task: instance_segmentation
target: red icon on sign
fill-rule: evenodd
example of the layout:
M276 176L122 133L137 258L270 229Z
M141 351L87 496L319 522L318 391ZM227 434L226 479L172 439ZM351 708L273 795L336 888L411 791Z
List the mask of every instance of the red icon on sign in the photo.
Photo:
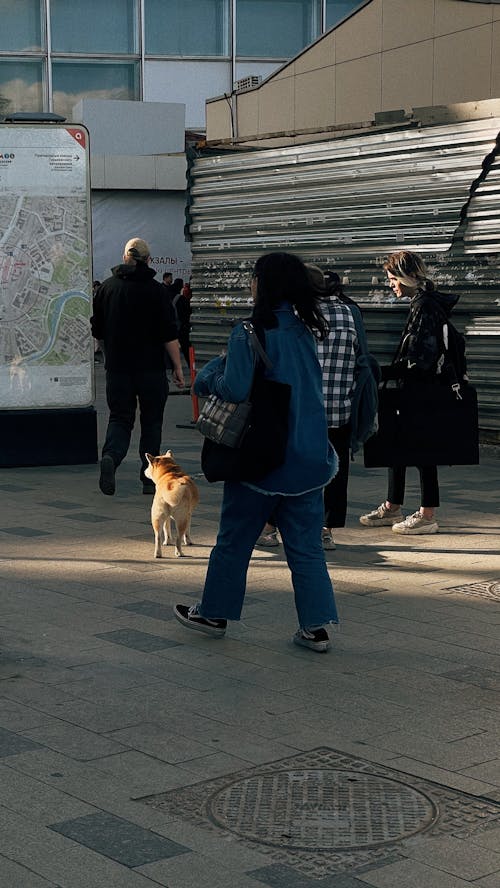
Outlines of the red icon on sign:
M82 148L85 148L86 144L86 134L84 130L78 129L67 128L68 133L74 138L77 143L81 145Z

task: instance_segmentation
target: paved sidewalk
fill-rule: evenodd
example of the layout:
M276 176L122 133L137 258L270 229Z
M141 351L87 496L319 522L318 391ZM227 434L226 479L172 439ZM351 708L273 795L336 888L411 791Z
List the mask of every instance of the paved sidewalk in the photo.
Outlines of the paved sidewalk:
M0 885L4 888L311 888L500 888L500 555L498 501L500 461L485 457L480 467L443 468L439 535L401 538L388 529L361 528L357 518L385 496L385 472L352 464L348 525L337 533L338 549L327 554L342 622L330 653L319 655L290 644L296 627L290 583L282 548L256 552L249 573L248 593L241 622L230 624L225 639L216 640L185 631L171 615L174 602L196 602L217 528L221 485L208 485L199 473L200 436L191 427L191 398L176 394L167 404L163 442L199 483L201 500L193 521L194 546L176 560L170 547L162 560L154 560L149 507L138 480L137 438L117 475L117 495L105 498L98 489L98 466L0 469ZM102 369L98 368L99 439L105 427ZM418 506L416 474L410 471L406 513Z

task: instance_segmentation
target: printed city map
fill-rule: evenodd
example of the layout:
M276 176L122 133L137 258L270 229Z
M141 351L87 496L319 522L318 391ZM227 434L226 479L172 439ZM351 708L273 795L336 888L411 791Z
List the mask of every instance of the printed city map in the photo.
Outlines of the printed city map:
M31 125L0 125L0 409L86 406L92 402L92 343L89 322L91 302L90 209L88 165L88 135L85 129L48 124Z

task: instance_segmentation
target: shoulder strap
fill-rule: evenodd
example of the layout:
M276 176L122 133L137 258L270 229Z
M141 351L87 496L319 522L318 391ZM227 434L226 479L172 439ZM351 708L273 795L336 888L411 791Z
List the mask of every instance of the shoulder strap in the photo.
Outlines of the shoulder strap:
M354 303L353 305L347 304L348 308L351 313L355 325L358 342L361 353L365 355L368 353L368 346L364 326L359 308Z
M243 326L248 335L250 344L254 350L258 358L260 358L266 367L270 369L273 365L262 346L257 335L253 324L249 321L243 321Z

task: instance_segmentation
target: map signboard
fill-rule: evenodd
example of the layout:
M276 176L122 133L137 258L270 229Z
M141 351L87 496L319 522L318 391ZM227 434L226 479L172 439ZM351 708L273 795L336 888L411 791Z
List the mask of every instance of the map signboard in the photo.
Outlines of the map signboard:
M40 124L0 124L0 410L86 407L93 401L93 349L89 321L91 306L91 228L88 131L80 125Z

